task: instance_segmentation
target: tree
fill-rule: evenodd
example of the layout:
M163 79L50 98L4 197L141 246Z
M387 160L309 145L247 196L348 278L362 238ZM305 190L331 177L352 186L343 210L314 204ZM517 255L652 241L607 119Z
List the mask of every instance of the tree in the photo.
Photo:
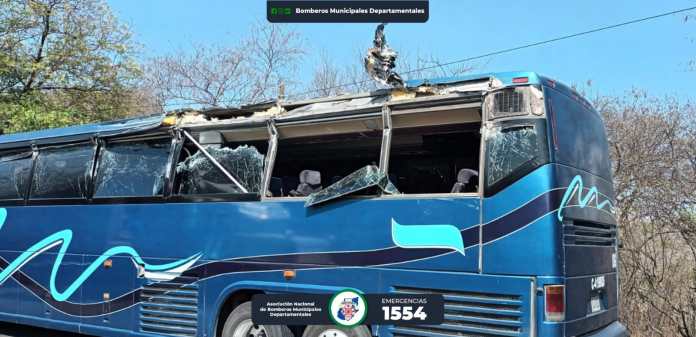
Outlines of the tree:
M301 46L302 38L298 33L283 26L257 23L252 27L249 37L235 45L225 46L212 46L194 45L185 50L181 49L171 54L151 59L146 67L146 85L154 91L163 106L182 105L195 105L200 107L221 106L231 106L257 102L277 97L280 83L290 87L296 84L294 80L298 62L305 53Z
M195 45L187 50L180 50L171 55L152 58L145 68L147 85L155 92L163 109L168 105L175 104L183 104L207 106L217 106L232 102L238 102L245 98L249 93L253 84L252 75L249 66L245 64L247 56L241 49L226 47L208 47L201 45Z
M622 317L632 332L632 336L671 336L696 337L696 107L673 98L653 98L640 91L634 91L625 98L598 98L594 105L602 112L607 127L612 159L620 236L623 247L620 251L621 271L621 307Z
M325 51L320 54L320 59L315 68L312 79L309 85L309 90L318 96L331 96L340 95L349 91L349 88L343 86L348 77L340 71L340 67L334 64Z
M127 27L119 23L103 0L0 0L0 90L0 102L18 109L16 113L21 114L22 108L29 108L26 113L37 114L59 111L80 114L79 118L70 118L65 122L98 120L127 115L133 108L124 105L136 91L135 84L141 72L134 58L135 46L131 39L131 34ZM34 126L12 125L11 130L24 130Z
M3 11L0 15L0 45L3 51L0 67L2 82L0 92L25 93L36 91L60 90L89 92L114 90L132 82L137 76L139 69L133 57L134 46L131 40L131 34L126 26L119 24L104 2L97 0L0 0Z

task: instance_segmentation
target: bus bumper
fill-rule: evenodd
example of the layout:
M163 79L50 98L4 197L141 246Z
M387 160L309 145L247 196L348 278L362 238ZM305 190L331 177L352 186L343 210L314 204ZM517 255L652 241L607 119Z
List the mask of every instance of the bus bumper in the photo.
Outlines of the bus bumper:
M583 336L584 337L628 337L629 335L627 329L619 322L615 322L599 330L595 331Z

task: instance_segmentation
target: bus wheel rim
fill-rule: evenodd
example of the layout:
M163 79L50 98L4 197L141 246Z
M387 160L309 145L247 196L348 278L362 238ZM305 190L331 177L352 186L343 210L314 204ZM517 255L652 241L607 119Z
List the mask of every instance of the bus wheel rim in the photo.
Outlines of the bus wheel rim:
M328 330L322 331L319 335L319 337L348 337L348 336L344 331L336 329L326 329Z
M267 337L265 329L263 325L254 325L251 319L247 319L240 322L234 330L232 337Z

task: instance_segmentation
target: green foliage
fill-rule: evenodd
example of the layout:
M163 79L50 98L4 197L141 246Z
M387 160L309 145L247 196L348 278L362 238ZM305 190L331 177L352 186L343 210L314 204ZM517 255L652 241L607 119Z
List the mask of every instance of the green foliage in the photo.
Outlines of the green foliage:
M20 99L0 101L0 130L5 133L11 133L50 128L60 127L77 124L81 124L90 121L88 116L84 116L77 111L53 106L39 98L32 96L26 96Z
M139 66L135 59L136 46L132 41L128 27L119 23L104 0L0 0L0 84L0 123L5 133L122 117L131 113L136 100L131 97L141 75Z
M4 8L0 16L0 45L4 55L0 59L0 76L4 85L0 90L23 93L35 90L61 90L92 91L115 90L137 78L139 74L139 68L133 57L134 45L131 41L131 33L127 27L118 23L107 5L101 0L0 0L0 8Z

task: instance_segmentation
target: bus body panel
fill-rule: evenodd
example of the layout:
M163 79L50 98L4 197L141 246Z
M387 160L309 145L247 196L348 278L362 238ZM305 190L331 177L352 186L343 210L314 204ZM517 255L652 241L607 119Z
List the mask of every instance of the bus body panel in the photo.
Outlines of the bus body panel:
M450 322L456 322L456 318L463 319L472 324L481 323L508 330L513 331L515 336L529 336L532 277L506 277L454 272L436 272L387 268L331 268L321 270L298 270L296 278L291 282L284 282L281 272L257 273L249 275L229 274L202 281L211 297L244 289L278 292L329 293L349 287L358 289L367 293L381 293L394 292L411 293L424 292L441 293L445 295L446 305L452 307L450 314L456 317L445 317ZM451 324L445 329L434 327L421 327L421 331L460 331L486 333L490 331L473 328L465 330ZM405 333L410 328L397 328L390 326L379 326L380 336L389 336L393 333ZM219 310L219 303L208 302L206 308L206 312L213 313ZM208 316L206 325L209 332L217 324L215 316ZM474 294L487 295L487 299L470 297ZM478 315L489 315L490 319L475 318ZM438 284L435 288L425 287L426 284ZM498 315L503 318L500 322L495 322ZM504 319L513 315L514 319ZM467 305L476 307L463 308ZM457 318L456 313L461 313Z
M558 228L554 219L560 200L559 195L564 192L562 188L555 188L551 183L552 165L544 165L492 196L483 200L484 237L483 254L483 272L493 274L530 275L559 275L561 271L562 256L557 241L553 239L558 235ZM500 228L508 234L500 239L486 240L499 236L496 230L487 230L489 224Z
M587 101L560 83L549 84L547 80L544 90L547 100L549 139L551 159L554 163L552 178L555 186L569 186L563 199L564 207L557 220L561 235L555 240L562 245L566 308L565 319L565 336L576 336L600 329L618 320L618 227L615 216L612 176L606 132L600 114L593 109Z
M22 290L13 285L15 280L8 280L2 287L8 303L16 303L17 307L4 311L49 320L58 320L127 331L138 331L138 303L147 299L141 291L150 282L138 277L138 268L128 255L104 256L104 252L111 247L132 246L148 264L165 264L202 252L203 258L181 277L193 277L192 282L206 278L217 284L232 284L227 281L217 280L218 276L238 275L238 280L263 280L263 276L275 270L272 281L283 282L281 270L285 268L317 270L311 284L340 284L369 289L368 273L362 269L336 269L342 271L343 282L324 278L328 269L344 266L382 265L386 268L420 268L448 270L462 272L476 272L478 268L478 245L475 241L463 254L447 250L403 249L395 246L392 240L390 224L392 218L403 224L451 224L478 234L479 197L427 199L398 198L392 199L356 199L341 201L318 210L306 209L302 200L250 202L102 205L67 205L7 207L7 218L0 237L0 262L5 266L19 258L20 253L47 237L66 231L71 231L70 242L63 241L34 256L12 276L27 282ZM79 281L79 289L63 302L51 298L53 292L63 292ZM223 294L204 288L206 296L199 296L201 303L215 303ZM51 276L62 245L68 247L55 274L55 290L50 289ZM83 280L81 274L100 258L108 258L109 268L101 264ZM224 261L231 259L247 259L243 263ZM200 287L214 289L205 282L198 282ZM204 311L198 311L199 320L203 323ZM355 275L366 282L355 283ZM378 224L373 219L383 219Z
M202 203L35 206L7 208L8 216L0 236L0 252L23 251L41 240L66 230L70 230L71 238L67 253L100 256L110 247L123 246L134 248L142 258L179 259L202 253L201 261L245 258L260 262L324 265L367 265L373 262L365 259L378 257L386 264L402 263L430 256L426 254L400 257L392 256L396 251L378 252L384 248L395 247L391 230L392 219L404 225L450 224L467 233L477 233L479 220L479 199L475 197L443 198L428 199L407 198L357 199L339 201L318 209L305 209L303 200L248 202ZM468 249L457 257L458 262L448 267L455 271L478 271L478 250ZM354 251L372 253L366 254L349 254ZM469 248L477 244L477 240L470 243Z

